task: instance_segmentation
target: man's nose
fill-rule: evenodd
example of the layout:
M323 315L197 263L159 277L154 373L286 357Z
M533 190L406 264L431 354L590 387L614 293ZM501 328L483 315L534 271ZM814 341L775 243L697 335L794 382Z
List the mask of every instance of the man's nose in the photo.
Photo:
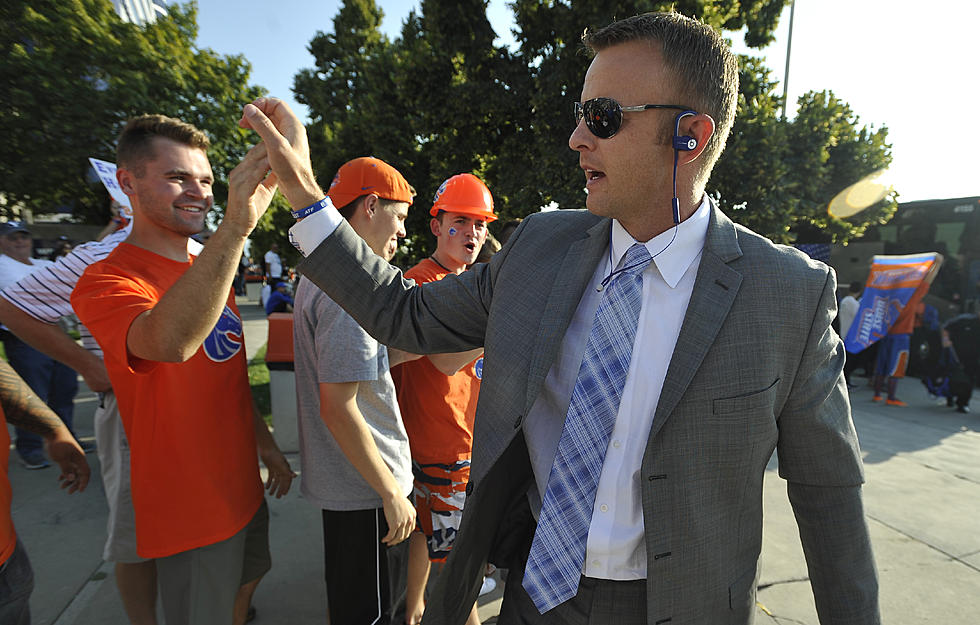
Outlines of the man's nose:
M202 182L197 180L191 180L185 184L185 192L193 197L202 199L208 197L210 194L210 188Z
M578 151L590 150L594 148L596 137L588 129L583 117L577 124L570 135L568 142L570 149Z

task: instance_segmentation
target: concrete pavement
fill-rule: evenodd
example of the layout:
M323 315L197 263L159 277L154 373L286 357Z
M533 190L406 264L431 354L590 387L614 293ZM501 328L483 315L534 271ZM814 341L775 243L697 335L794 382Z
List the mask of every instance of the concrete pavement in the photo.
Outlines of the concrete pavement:
M865 505L880 574L883 621L892 625L977 622L980 601L980 402L975 402L979 413L964 415L930 401L918 380L901 381L899 395L909 403L908 409L872 404L870 391L863 387L852 394L853 417L861 439L866 467ZM86 492L69 496L56 488L57 469L27 471L12 457L9 470L14 493L13 511L16 527L30 554L37 579L31 602L34 624L78 625L94 623L120 625L127 622L116 591L112 567L100 559L105 535L106 506L95 454L88 456L95 477ZM284 499L270 501L273 568L259 587L253 602L257 610L256 625L321 623L325 621L320 519L318 511L302 499L297 483ZM757 623L818 625L794 519L774 459L767 474L764 496L765 522ZM249 357L265 340L264 317L252 297L250 305L241 300ZM82 438L91 437L96 397L85 389L76 400L76 428ZM491 624L499 606L500 589L481 600L480 618ZM298 468L298 456L289 455L292 466Z

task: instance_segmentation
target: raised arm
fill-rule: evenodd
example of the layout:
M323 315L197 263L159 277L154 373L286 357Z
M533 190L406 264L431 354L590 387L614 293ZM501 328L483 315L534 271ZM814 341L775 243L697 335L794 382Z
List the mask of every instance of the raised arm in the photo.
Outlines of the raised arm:
M127 336L127 348L130 354L145 361L182 362L193 356L217 322L224 309L246 240L270 202L276 187L275 177L268 174L265 145L259 143L229 175L229 198L224 219L196 261L162 297L155 306L139 315L130 326Z

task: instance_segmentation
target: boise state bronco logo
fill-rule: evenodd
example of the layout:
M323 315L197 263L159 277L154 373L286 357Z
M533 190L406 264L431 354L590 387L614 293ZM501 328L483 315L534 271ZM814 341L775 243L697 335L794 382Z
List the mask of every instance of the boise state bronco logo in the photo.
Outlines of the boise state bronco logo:
M477 379L482 380L483 368L484 363L484 359L481 355L481 357L477 359L473 366L473 373Z
M236 355L243 347L243 327L240 317L234 313L230 307L226 305L217 323L203 343L204 352L213 362L226 362Z
M447 179L441 183L436 192L433 198L433 203L436 203L445 191L448 183L450 179ZM481 367L482 369L482 362Z

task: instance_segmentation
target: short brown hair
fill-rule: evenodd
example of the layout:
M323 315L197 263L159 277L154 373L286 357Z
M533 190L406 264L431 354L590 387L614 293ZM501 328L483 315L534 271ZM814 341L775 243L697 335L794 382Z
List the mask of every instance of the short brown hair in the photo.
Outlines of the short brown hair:
M143 175L145 161L153 157L153 139L157 137L165 138L188 146L206 151L210 146L210 142L206 134L194 126L174 118L161 115L142 115L129 120L119 135L117 142L117 165L132 170L138 177Z
M705 158L699 176L704 183L724 148L735 118L739 80L737 59L721 35L708 25L675 12L645 13L621 20L593 32L586 32L582 38L584 44L593 52L624 43L635 41L645 41L658 43L664 62L679 83L678 96L684 105L690 106L698 112L708 114L715 122L715 130L703 154Z

